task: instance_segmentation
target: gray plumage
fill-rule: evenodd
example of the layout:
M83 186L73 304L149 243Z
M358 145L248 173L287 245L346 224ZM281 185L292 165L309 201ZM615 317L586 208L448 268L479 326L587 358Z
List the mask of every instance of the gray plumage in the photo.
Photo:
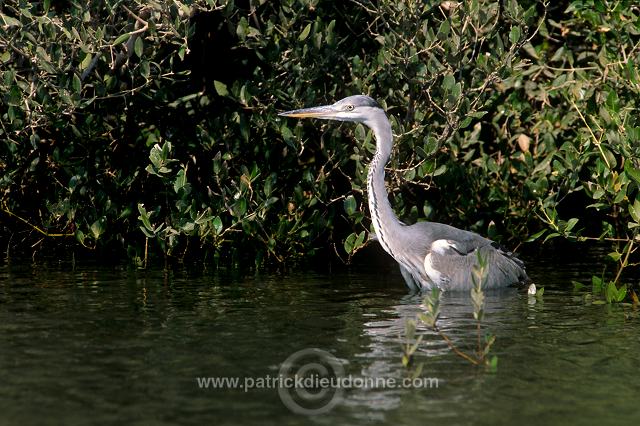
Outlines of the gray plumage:
M279 115L297 118L309 117L334 120L361 122L373 130L376 140L376 152L369 166L367 184L369 208L376 238L383 248L388 253L399 263L402 275L409 287L416 290L430 289L435 286L443 290L467 290L473 287L473 268L478 262L478 252L486 261L487 267L484 288L497 288L528 281L523 263L511 253L500 248L496 243L473 232L461 230L445 224L430 222L421 222L411 225L405 225L398 220L389 202L384 181L384 167L390 157L393 141L390 123L384 111L374 99L362 94L345 98L331 105L284 112Z

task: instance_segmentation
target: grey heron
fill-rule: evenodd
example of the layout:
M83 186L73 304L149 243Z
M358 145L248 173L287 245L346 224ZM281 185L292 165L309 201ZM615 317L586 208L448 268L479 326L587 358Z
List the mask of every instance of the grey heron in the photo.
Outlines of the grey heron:
M383 249L399 263L402 276L411 290L423 290L437 287L442 290L470 290L473 285L473 268L478 262L478 254L486 261L486 271L484 288L502 287L528 281L523 263L514 254L503 249L494 242L473 232L462 230L446 224L424 221L409 225L403 224L396 216L389 201L385 186L385 166L391 155L393 140L391 125L385 112L375 100L366 95L354 95L328 105L283 112L280 116L299 118L313 118L363 123L373 131L376 142L376 150L368 169L367 182L368 202L372 222L376 237Z

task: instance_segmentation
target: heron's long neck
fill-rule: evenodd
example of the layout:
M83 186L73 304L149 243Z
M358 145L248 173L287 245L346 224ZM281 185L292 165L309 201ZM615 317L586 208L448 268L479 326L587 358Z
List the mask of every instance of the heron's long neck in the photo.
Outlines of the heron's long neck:
M388 253L393 255L393 251L390 245L392 239L389 235L398 235L399 231L402 226L395 214L389 201L385 186L385 179L384 168L390 157L393 142L393 138L390 123L386 118L383 120L377 120L372 124L367 123L373 130L376 140L376 152L369 166L367 183L368 191L368 202L373 225L377 236L382 246Z

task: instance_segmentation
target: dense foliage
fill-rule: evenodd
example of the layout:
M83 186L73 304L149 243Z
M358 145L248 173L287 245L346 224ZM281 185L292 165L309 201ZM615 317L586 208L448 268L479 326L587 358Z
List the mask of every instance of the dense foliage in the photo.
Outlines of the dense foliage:
M370 133L362 126L280 120L276 111L331 102L350 94L365 93L377 98L390 114L397 143L387 172L392 203L404 221L440 220L496 237L520 239L534 238L607 239L620 244L611 257L628 265L640 224L640 127L638 108L640 45L640 7L630 1L578 0L548 3L510 0L419 1L203 0L193 2L122 0L67 2L9 0L0 11L0 194L2 237L8 249L76 246L125 251L134 259L146 258L146 251L178 257L195 254L237 261L240 252L252 261L291 261L328 248L344 259L366 244L370 224L363 191L367 164L375 147Z

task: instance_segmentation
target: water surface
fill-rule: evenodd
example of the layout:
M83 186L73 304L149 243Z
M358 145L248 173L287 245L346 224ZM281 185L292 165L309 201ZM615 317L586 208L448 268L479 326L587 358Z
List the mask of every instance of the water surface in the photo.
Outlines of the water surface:
M218 425L311 424L448 424L635 424L640 418L638 407L640 384L635 377L640 351L638 315L632 308L592 304L581 292L573 292L572 280L588 281L601 268L591 256L573 260L527 259L530 275L545 288L544 298L535 302L516 289L488 294L483 331L497 336L492 352L499 358L498 371L492 374L453 355L444 341L429 330L419 329L424 338L414 362L425 365L420 377L437 379L437 388L345 388L332 409L315 417L297 414L282 402L277 389L203 389L197 378L216 377L260 378L277 376L284 361L298 351L316 347L332 355L351 378L403 379L408 373L400 362L405 321L420 312L421 296L408 294L395 267L365 265L334 273L302 272L285 275L239 277L192 268L175 271L68 265L5 265L0 268L0 424L214 424ZM467 294L447 294L442 299L441 329L463 349L471 351L477 335Z

